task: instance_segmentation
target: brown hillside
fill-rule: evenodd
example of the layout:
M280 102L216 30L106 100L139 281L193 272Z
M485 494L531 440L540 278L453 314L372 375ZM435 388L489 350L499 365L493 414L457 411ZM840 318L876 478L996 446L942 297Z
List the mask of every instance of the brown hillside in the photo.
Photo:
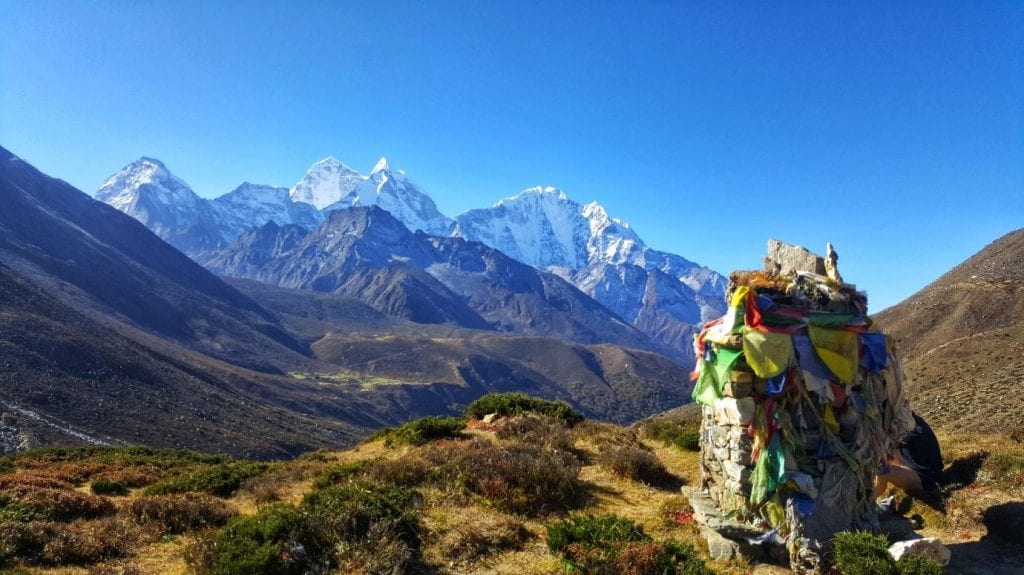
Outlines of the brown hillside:
M1024 228L1003 236L908 299L876 315L874 319L883 328L895 336L904 355L909 389L916 410L938 426L953 430L1004 431L1021 425L1022 405L1005 392L1024 377L1024 267Z

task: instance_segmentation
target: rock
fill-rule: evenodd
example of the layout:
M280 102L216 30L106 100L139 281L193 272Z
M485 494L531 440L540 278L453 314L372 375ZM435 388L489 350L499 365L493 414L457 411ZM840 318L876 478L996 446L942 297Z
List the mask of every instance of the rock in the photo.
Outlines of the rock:
M492 423L499 417L497 413L492 413L485 415L482 420L482 422L486 424L490 424Z
M826 275L825 259L802 247L786 243L773 239L769 239L767 253L764 261L766 271L786 274L797 271L811 272L822 276Z
M915 555L930 560L939 562L946 566L949 562L951 557L951 552L941 542L937 537L930 537L926 538L918 538L896 542L891 545L888 552L897 560L906 555Z
M721 461L730 460L730 451L728 447L716 447L713 451L715 458Z
M715 404L715 419L718 424L723 425L748 425L752 420L755 413L756 405L752 397L747 397L739 399L729 397L718 400Z
M723 389L723 392L726 397L739 398L744 398L750 396L753 390L753 385L749 383L733 382L731 381L726 383Z
M724 537L712 529L701 525L700 532L707 542L710 557L714 560L733 560L741 557L741 551L739 543Z
M751 468L732 461L726 460L722 462L722 467L729 479L739 482L749 482L749 478L751 473Z

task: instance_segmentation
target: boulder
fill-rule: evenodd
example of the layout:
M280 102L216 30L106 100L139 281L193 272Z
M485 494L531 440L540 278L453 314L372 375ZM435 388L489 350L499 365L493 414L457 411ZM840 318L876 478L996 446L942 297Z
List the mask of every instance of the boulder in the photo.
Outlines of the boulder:
M765 266L766 271L784 274L788 274L799 271L815 273L822 276L826 275L825 259L802 247L786 243L773 239L769 239Z
M929 560L936 561L944 565L949 563L951 556L951 552L941 542L937 537L928 537L926 538L917 538L901 541L894 543L890 546L889 551L893 558L897 560L904 556L911 555L918 556Z

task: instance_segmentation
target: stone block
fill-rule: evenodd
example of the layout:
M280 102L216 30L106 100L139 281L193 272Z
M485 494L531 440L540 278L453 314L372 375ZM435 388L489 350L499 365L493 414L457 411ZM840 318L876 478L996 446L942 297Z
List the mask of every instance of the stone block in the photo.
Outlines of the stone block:
M727 397L738 398L736 399L748 397L752 394L753 388L752 383L732 382L728 382L724 385L723 394Z
M748 425L754 417L756 406L753 398L748 397L739 399L726 397L715 402L715 421L720 425Z
M937 537L930 537L926 538L918 538L896 542L891 545L888 552L897 560L906 555L915 555L929 560L936 561L944 565L948 565L951 557L951 552L941 542Z
M809 272L824 276L826 272L824 258L813 253L802 247L786 243L773 239L768 240L767 255L764 262L766 271L787 274L798 271Z
M749 482L749 478L751 473L751 469L749 466L741 465L732 461L722 461L722 467L725 472L725 474L728 478L738 482Z
M728 447L723 447L719 448L717 447L713 449L714 457L720 461L725 461L730 459L730 451Z

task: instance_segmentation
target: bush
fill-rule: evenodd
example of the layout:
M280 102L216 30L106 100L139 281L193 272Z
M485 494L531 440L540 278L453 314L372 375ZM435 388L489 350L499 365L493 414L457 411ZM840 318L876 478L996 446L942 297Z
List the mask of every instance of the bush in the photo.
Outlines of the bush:
M200 557L190 560L199 572L214 575L241 575L256 574L289 575L341 567L341 572L402 573L418 545L415 517L407 509L418 497L415 492L399 487L352 483L314 491L307 495L299 508L283 505L271 507L254 517L236 518L217 534L212 544L199 552Z
M505 420L495 431L495 437L504 440L512 440L541 447L548 450L563 451L572 451L574 447L574 442L564 421L544 416L526 415Z
M374 435L374 439L383 439L386 446L399 445L412 445L416 446L440 439L452 439L462 437L461 431L466 425L465 419L456 417L446 417L428 416L411 421L397 428L385 428Z
M321 489L347 481L351 480L362 474L374 464L377 460L366 459L337 465L328 469L315 479L313 484L314 488Z
M646 437L659 441L668 446L673 446L686 451L700 451L700 438L699 425L688 421L677 421L665 418L666 419L654 419L646 421L640 426L641 433Z
M944 568L941 563L916 556L908 555L901 558L896 564L898 570L901 575L943 575Z
M598 463L618 477L641 482L650 485L664 485L670 482L672 477L658 458L646 448L626 446L608 450L598 455Z
M269 508L257 516L236 518L217 534L207 556L199 567L199 571L214 575L297 575L304 572L305 561L293 554L295 547L288 542L302 541L305 527L303 515L294 507L282 505Z
M424 457L435 466L430 479L444 488L462 490L482 497L501 511L537 515L574 506L585 492L585 485L579 478L580 462L573 454L544 451L540 446L518 444L496 445L486 440L478 439L458 446L438 448L424 452Z
M65 565L85 565L128 555L132 546L142 541L142 534L124 522L114 518L91 521L79 521L69 524L35 522L27 524L15 523L0 523L0 564L17 560L29 563L52 566Z
M576 515L547 526L547 544L550 551L562 556L569 570L579 569L589 573L611 573L625 575L714 575L692 546L674 541L659 543L653 542L640 525L628 519L612 514L597 517L590 515Z
M843 532L837 534L832 541L833 545L834 565L841 575L899 575L895 561L888 552L889 544L885 537L875 535L865 532Z
M500 416L520 415L527 413L533 413L556 418L571 426L583 420L583 416L565 402L544 400L521 393L491 393L471 402L466 411L466 416L478 419L495 412Z
M394 460L381 460L370 466L365 475L369 480L380 483L387 483L400 486L414 487L423 483L431 474L434 467L417 454L409 454Z
M129 493L129 489L127 485L119 481L114 481L107 479L101 478L93 481L90 486L92 493L99 495L126 495Z
M128 515L140 524L157 526L163 533L179 534L204 528L223 526L235 513L221 500L207 495L190 493L184 494L144 497L131 502L126 509Z
M238 490L243 481L264 473L270 468L270 464L255 462L230 462L211 467L204 467L166 478L145 489L144 494L149 495L158 495L189 492L203 492L222 497L228 497Z
M26 519L43 518L58 521L69 521L80 518L88 519L102 517L113 513L115 509L110 500L104 497L85 494L65 489L39 488L21 485L8 488L0 498L0 515L5 515L9 517L13 514L22 516Z

